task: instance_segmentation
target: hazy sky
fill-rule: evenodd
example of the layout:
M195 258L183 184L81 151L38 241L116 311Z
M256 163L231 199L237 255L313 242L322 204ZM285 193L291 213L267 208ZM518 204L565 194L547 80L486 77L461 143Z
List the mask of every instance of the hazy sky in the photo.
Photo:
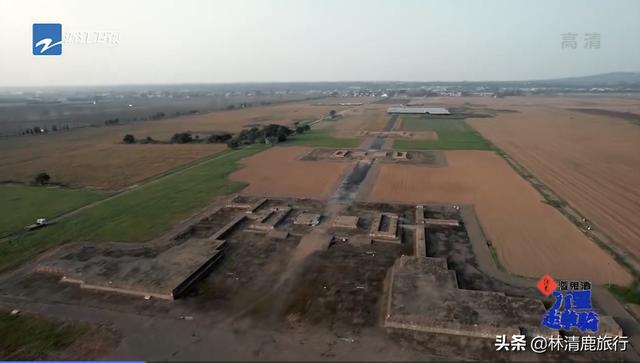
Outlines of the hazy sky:
M616 71L640 71L640 1L604 0L600 1L524 0L485 1L419 0L255 0L203 1L193 0L170 1L154 0L123 1L105 0L0 0L0 86L85 85L145 83L391 80L415 81L506 80L536 79L585 75ZM33 56L32 51L32 25L36 22L62 23L63 32L113 31L119 34L118 44L64 44L62 56ZM600 33L600 49L584 49L585 33ZM575 50L562 49L562 33L574 33L578 44Z

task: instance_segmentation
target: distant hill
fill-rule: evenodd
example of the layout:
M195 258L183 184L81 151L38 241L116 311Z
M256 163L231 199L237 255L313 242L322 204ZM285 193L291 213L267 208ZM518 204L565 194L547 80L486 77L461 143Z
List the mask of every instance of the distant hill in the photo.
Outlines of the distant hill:
M621 87L640 86L640 72L611 72L613 73L608 73L586 76L532 81L528 81L533 84L540 85L564 87Z
M494 88L509 87L519 88L520 87L528 88L543 87L566 88L572 89L585 88L624 88L640 90L640 72L614 72L608 73L577 77L535 80L499 81L436 81L414 82L373 82L367 83L363 81L360 85L364 88L368 87L385 86L397 88L426 85L431 86L453 86L457 87L474 86L482 86Z

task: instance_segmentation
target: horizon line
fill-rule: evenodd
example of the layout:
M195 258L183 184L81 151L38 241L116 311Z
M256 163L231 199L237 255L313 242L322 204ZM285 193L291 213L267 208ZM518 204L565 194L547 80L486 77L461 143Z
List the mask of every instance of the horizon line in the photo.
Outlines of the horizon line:
M537 82L563 80L582 78L615 74L640 74L640 71L612 71L602 73L590 74L579 76L568 76L551 78L531 79L501 80L450 80L446 81L440 80L419 80L415 81L399 80L345 80L315 81L311 80L307 81L247 81L209 82L179 82L171 83L167 82L149 83L142 82L138 83L124 83L82 84L38 85L18 86L14 85L6 86L0 86L0 89L25 88L67 88L114 87L156 86L198 85L231 85L254 84L295 84L316 83L320 84L325 83L484 83Z

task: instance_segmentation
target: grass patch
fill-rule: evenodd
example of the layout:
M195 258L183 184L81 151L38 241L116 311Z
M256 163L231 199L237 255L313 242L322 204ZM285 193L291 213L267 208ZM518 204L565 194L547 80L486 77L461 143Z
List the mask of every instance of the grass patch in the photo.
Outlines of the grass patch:
M498 256L496 248L488 241L488 246L491 253L492 258L494 261L499 270L507 272L505 268L500 261Z
M286 142L281 145L288 146L303 146L320 147L343 148L354 148L360 146L361 140L357 138L337 138L330 135L330 129L326 128L321 129L311 129L310 131L300 134L290 136Z
M317 119L301 119L303 120L298 120L298 126L302 126L313 123Z
M75 190L56 187L41 187L18 185L0 185L0 237L23 230L26 225L34 223L36 218L45 218L50 219L69 211L102 199L106 197L108 193L85 190Z
M564 201L553 199L545 199L544 202L545 203L555 208L560 209L566 207L566 203Z
M26 233L21 236L0 241L0 270L15 266L54 246L73 241L114 241L135 242L148 240L168 230L178 221L191 215L194 209L203 207L219 196L239 191L245 187L246 183L232 182L227 179L228 175L239 168L238 160L264 150L264 146L255 145L238 150L229 150L192 168L169 175L157 181L146 184L130 192L119 195L92 208L82 211L73 217L41 230Z
M413 116L401 116L401 129L404 131L458 131L463 132L467 130L468 126L460 119L442 118L432 118Z
M626 303L640 304L640 292L634 287L630 287L614 285L609 285L608 288L611 293L619 300Z
M432 131L436 132L438 136L438 140L395 140L393 148L401 150L406 149L428 149L451 150L493 150L493 146L479 133L467 124L464 120L458 119L411 117L404 116L402 119L402 130L407 131Z
M52 352L61 350L67 347L88 330L87 324L64 322L47 320L33 316L25 315L11 315L5 312L0 312L0 353L0 357L5 360L31 360L42 359Z

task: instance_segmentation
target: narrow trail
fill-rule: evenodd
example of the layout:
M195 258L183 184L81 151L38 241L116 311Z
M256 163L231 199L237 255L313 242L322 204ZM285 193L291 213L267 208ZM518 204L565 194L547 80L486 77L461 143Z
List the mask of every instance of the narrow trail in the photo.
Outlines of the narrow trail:
M537 283L537 279L516 276L499 269L493 259L480 224L476 217L475 213L472 206L462 206L461 212L478 266L482 272L495 279L510 285L529 288L533 286ZM594 285L592 298L594 305L607 315L613 317L623 330L624 334L629 338L633 349L628 350L626 356L629 361L640 361L640 355L637 348L640 347L640 325L638 322L611 293L605 286Z
M132 192L147 187L163 180L176 174L182 173L210 162L232 155L240 151L239 149L227 152L217 153L196 161L190 165L177 168L161 175L142 184L136 184L121 190L117 191L105 198L85 205L62 214L50 219L49 222L52 224L58 223L76 215L84 211L103 204L109 201L119 198ZM0 243L27 233L27 231L21 231L6 235L0 238ZM37 229L35 232L38 233Z

